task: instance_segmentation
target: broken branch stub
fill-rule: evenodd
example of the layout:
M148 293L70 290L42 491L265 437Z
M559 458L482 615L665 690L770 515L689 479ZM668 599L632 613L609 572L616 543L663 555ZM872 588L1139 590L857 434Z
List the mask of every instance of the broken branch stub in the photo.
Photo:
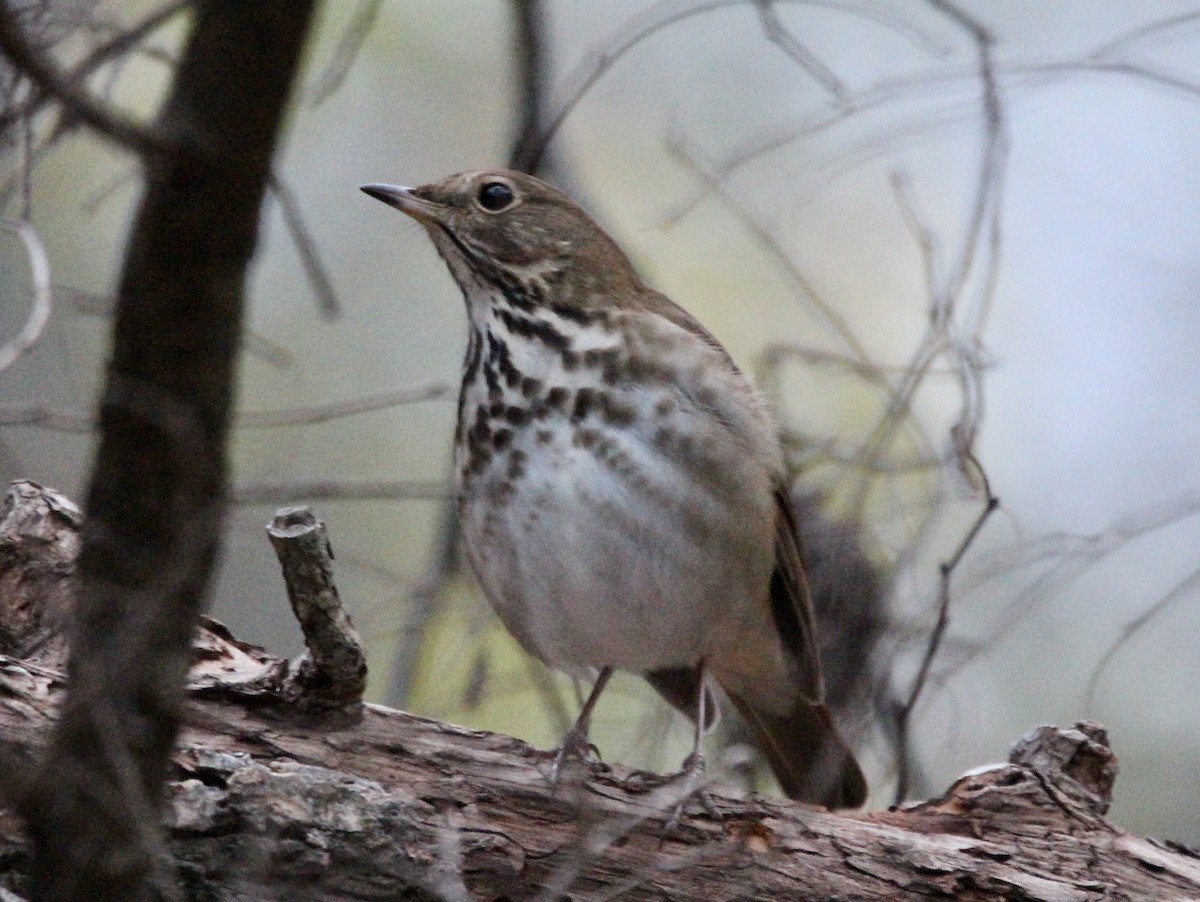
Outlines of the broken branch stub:
M316 708L338 707L360 703L367 679L367 667L362 642L341 602L332 574L332 551L324 524L308 507L281 508L266 529L281 565L290 603L304 635L307 651L294 664L284 691L294 700Z

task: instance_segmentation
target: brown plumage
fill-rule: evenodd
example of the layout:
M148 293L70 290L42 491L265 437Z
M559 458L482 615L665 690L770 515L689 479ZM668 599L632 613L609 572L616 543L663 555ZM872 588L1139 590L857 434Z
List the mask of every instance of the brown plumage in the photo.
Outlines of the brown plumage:
M862 804L866 781L824 707L821 672L801 543L786 497L780 441L764 403L718 341L680 306L643 284L616 243L562 192L526 174L498 171L465 173L416 189L371 184L362 189L422 222L464 293L470 321L455 452L458 498L466 552L494 609L525 649L555 667L583 675L600 670L597 687L564 745L565 753L582 753L594 700L614 668L642 673L670 703L696 720L705 673L712 676L738 708L789 797L836 807ZM701 768L699 728L690 768Z

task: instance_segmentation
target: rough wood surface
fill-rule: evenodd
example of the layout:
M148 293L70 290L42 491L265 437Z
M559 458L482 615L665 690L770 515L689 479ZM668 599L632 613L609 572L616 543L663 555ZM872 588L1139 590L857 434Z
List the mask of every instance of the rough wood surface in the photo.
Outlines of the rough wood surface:
M1102 728L1087 723L1068 730L1041 728L1017 744L1009 762L961 777L942 797L896 810L847 816L713 786L712 799L718 817L696 804L671 832L664 825L677 799L676 785L650 775L597 764L575 765L556 792L547 783L548 756L512 738L453 727L377 706L356 705L317 714L288 699L288 663L234 639L211 621L200 632L186 718L168 789L171 847L188 899L632 899L1045 900L1049 902L1200 899L1200 858L1191 850L1130 835L1103 819L1117 769ZM7 749L0 767L39 756L63 688L57 670L9 656L0 658L0 734ZM27 852L18 820L0 812L0 886L20 894L26 887Z

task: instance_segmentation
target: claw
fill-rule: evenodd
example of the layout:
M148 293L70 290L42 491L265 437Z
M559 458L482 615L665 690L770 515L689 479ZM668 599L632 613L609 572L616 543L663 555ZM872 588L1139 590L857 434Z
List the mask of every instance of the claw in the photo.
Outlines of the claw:
M550 783L553 788L557 789L566 764L573 759L586 763L593 760L598 761L602 760L598 747L590 741L586 733L578 728L577 724L569 730L554 753L554 759L550 771Z
M612 667L605 667L600 672L589 696L576 722L568 731L554 754L554 759L550 773L550 784L553 789L557 789L566 763L572 758L586 763L590 760L601 760L599 749L588 738L591 714L600 695L611 677L613 671Z
M722 823L724 819L708 791L706 783L706 763L703 754L695 751L687 756L680 771L669 778L670 782L683 781L681 795L665 825L665 831L669 833L677 828L687 805L693 799L697 799L711 818Z

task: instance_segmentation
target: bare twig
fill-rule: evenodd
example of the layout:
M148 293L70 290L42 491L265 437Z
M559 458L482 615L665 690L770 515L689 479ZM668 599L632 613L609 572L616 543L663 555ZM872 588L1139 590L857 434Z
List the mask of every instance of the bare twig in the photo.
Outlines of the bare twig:
M340 481L324 481L269 484L249 484L232 489L230 493L230 502L237 505L286 503L298 500L317 501L342 500L404 500L415 499L440 500L448 497L449 489L445 483L431 480L369 480L360 482Z
M36 404L29 405L0 405L0 426L34 426L56 431L81 434L89 432L95 428L95 418L90 415L65 411L58 411Z
M61 303L69 303L76 312L89 316L108 316L112 314L116 299L112 295L87 291L57 283L54 287L55 298ZM246 352L277 368L284 369L290 367L294 362L292 353L285 347L250 329L245 329L241 337L241 347Z
M972 455L970 458L983 485L985 496L984 506L950 558L939 565L939 584L938 615L908 697L895 713L895 725L898 741L897 782L894 801L897 805L907 797L910 775L910 751L909 732L912 715L924 690L934 660L941 646L949 621L951 598L950 584L953 573L987 521L999 506L999 499L992 494L986 473Z
M0 372L6 370L39 341L49 320L52 310L52 293L49 261L44 247L36 231L28 221L0 220L0 229L13 233L20 239L24 247L29 265L33 299L29 315L22 329L11 341L0 347Z
M28 42L8 5L0 5L0 48L19 69L41 90L50 95L80 119L114 142L143 157L150 154L171 152L179 144L158 127L142 125L81 89L71 76L60 71L45 54L38 53Z
M1164 503L1151 505L1123 516L1101 532L1085 535L1057 533L1040 537L1014 548L1006 548L992 553L979 570L978 578L981 584L996 580L1012 581L1016 571L1046 563L1050 565L1007 605L999 617L999 625L991 634L992 641L943 671L940 678L946 679L975 662L987 651L995 647L1015 629L1021 618L1017 614L1029 616L1050 598L1097 564L1126 547L1133 541L1200 515L1200 489L1181 493Z
M328 271L321 258L316 244L305 222L294 194L288 185L273 171L269 180L269 187L279 203L286 228L299 254L307 277L317 299L319 308L326 319L335 319L340 313L340 305Z
M272 428L316 424L353 415L387 409L407 404L444 397L448 390L447 383L440 381L432 381L417 386L395 389L359 398L319 405L306 406L282 410L240 413L235 420L235 426L242 428Z
M844 318L795 263L776 238L752 213L736 195L725 187L721 175L703 161L694 150L678 138L668 141L668 148L696 175L704 180L707 185L737 217L742 224L778 263L803 297L809 301L854 357L869 366L870 356Z
M349 416L391 408L444 396L448 389L444 382L435 381L421 385L393 390L351 400L272 411L243 412L235 416L234 425L238 428L274 428L317 424ZM42 405L0 405L0 426L37 426L58 431L84 433L94 428L96 422L92 416L73 412L53 410Z
M755 0L755 9L761 21L766 39L780 48L780 49L829 93L839 105L845 104L849 91L845 83L812 51L789 30L779 17L775 0Z
M565 80L568 87L531 151L530 158L535 166L546 147L584 97L621 58L636 46L664 29L695 16L733 7L757 5L762 0L664 0L632 19L600 42L575 68ZM843 0L772 0L781 5L794 3L807 6L827 6L849 15L879 22L911 42L937 52L942 52L941 43L918 28L906 17L882 6Z
M1093 59L1111 56L1135 43L1147 37L1160 35L1166 31L1200 22L1200 12L1191 11L1165 17L1135 28L1102 45L1090 54Z
M314 80L307 92L309 103L315 107L322 103L338 90L352 67L373 27L383 0L360 0L348 25L344 28L330 61Z
M1189 596L1194 596L1200 588L1200 569L1193 571L1180 581L1156 602L1147 609L1124 625L1116 638L1103 655L1093 671L1084 696L1084 711L1090 711L1094 708L1100 680L1103 674L1119 650L1129 642L1135 634L1154 620L1158 616Z

